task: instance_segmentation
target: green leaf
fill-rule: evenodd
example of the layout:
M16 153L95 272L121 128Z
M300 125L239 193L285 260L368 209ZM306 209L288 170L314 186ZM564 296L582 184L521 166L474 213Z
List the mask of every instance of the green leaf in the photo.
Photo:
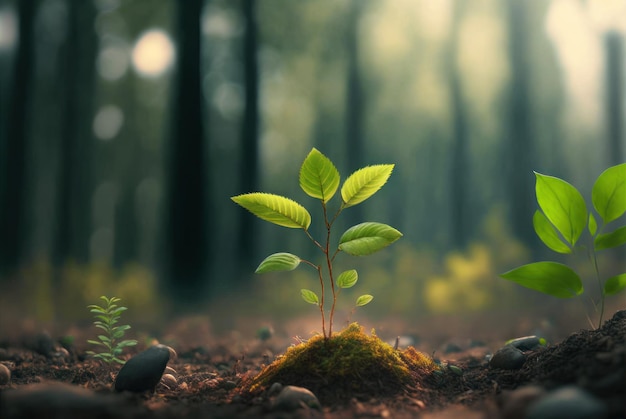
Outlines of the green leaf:
M138 344L137 340L125 340L123 341L122 341L117 344L117 348L121 348L125 347L134 346Z
M316 305L319 305L319 299L316 293L310 290L306 289L301 289L301 295L304 300L308 303Z
M556 230L544 214L540 211L536 209L533 219L533 224L536 234L547 247L556 252L566 254L571 253L571 249L568 245L564 243L558 235Z
M297 256L290 253L280 252L271 255L264 259L256 269L255 273L259 274L269 272L285 271L289 271L293 270L299 266L301 259Z
M336 281L337 285L341 288L349 288L355 285L358 279L358 274L356 270L352 269L352 270L345 271L340 274Z
M311 217L309 213L303 206L292 200L278 195L266 193L247 193L230 198L235 202L263 220L282 226L290 228L301 228L307 230L311 222Z
M592 190L592 200L594 207L605 223L606 224L618 218L626 212L626 163L607 168L597 179Z
M375 193L386 183L394 168L394 164L384 164L369 166L358 170L349 176L344 183L341 189L341 193L345 208L356 205L371 197Z
M588 229L591 235L592 236L594 236L596 234L597 230L597 222L591 211L589 214Z
M622 273L624 274L617 275L608 279L605 283L604 288L604 295L614 295L626 288L626 273Z
M384 248L399 239L403 235L399 231L385 224L373 222L366 222L354 226L348 229L341 237L339 243L339 249L349 254L357 256L369 255Z
M600 234L594 239L594 246L595 250L602 250L617 247L626 244L626 226L623 226L610 233Z
M299 183L304 192L313 197L321 200L325 203L332 198L338 188L340 181L340 176L338 171L330 159L329 159L315 148L313 148L304 161L301 167L299 177Z
M535 172L536 178L536 194L538 203L543 212L550 222L555 226L565 239L571 246L575 245L581 234L587 224L587 211L585 202L581 194L574 186L559 178L545 175Z
M563 264L554 262L537 262L522 266L500 275L503 278L517 283L525 287L559 298L568 298L573 297L582 293L583 289L582 281L575 271Z
M358 307L363 306L368 304L372 301L374 297L372 295L366 294L358 297L356 301L356 306Z

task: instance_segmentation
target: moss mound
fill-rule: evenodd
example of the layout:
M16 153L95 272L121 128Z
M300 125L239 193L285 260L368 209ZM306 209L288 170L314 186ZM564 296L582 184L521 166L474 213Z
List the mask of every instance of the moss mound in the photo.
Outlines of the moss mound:
M364 333L362 327L355 323L328 339L320 335L313 337L309 341L289 348L286 353L264 369L250 383L251 392L259 391L275 382L279 382L284 385L295 385L305 387L314 392L322 402L341 399L348 400L352 397L369 397L395 393L407 385L413 384L432 373L438 367L430 358L411 347L405 350L396 350L378 338L374 333L370 336Z

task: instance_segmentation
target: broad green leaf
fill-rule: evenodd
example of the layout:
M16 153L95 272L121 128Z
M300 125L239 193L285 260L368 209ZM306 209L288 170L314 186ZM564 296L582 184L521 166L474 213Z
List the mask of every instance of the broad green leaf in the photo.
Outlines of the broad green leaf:
M626 226L623 226L610 233L600 234L594 239L594 246L595 250L600 250L617 247L626 244Z
M316 305L319 305L319 299L316 293L310 290L306 289L301 289L301 295L304 300L308 303Z
M604 288L604 295L614 295L626 288L626 273L622 273L624 274L617 275L608 279L605 283Z
M567 182L559 178L545 175L535 172L536 178L536 194L538 203L543 212L548 219L557 229L571 246L575 245L581 234L587 224L587 211L585 202L579 191L573 186Z
M564 264L553 262L537 262L522 266L500 275L503 278L517 283L525 287L559 298L568 298L573 297L582 293L583 289L582 281L576 272Z
M338 171L330 159L329 159L315 148L313 148L304 161L300 169L299 180L300 185L304 192L313 197L326 202L332 198L338 188L340 181L340 176Z
M133 346L137 345L137 340L126 340L119 342L117 345L118 348Z
M592 200L594 207L605 223L606 224L618 218L626 212L626 163L607 168L598 178L595 183L592 190Z
M597 230L597 222L591 211L589 214L588 229L591 235L592 236L594 236L596 234Z
M356 270L352 269L352 270L345 271L340 274L336 281L337 285L341 288L349 288L355 285L358 279L358 274Z
M547 247L556 252L566 254L571 253L571 248L561 240L555 228L541 211L536 210L533 219L533 225L536 233L541 240Z
M302 228L307 230L311 222L311 217L309 213L303 206L288 198L273 194L265 193L247 193L230 198L236 203L243 207L258 217L266 221L282 226L290 228Z
M366 294L358 297L356 301L356 306L358 307L363 306L368 304L372 301L374 297L372 295Z
M271 255L264 259L256 269L255 273L259 274L269 272L285 271L289 271L293 270L299 266L301 259L297 256L290 253L280 252Z
M380 164L366 167L358 170L349 176L344 183L341 189L341 193L345 208L346 207L357 205L370 197L380 189L387 181L392 172L395 165L391 164Z
M341 237L339 241L339 249L351 255L360 256L369 255L386 247L402 237L402 233L395 229L385 224L373 222L366 222L354 226L348 229Z

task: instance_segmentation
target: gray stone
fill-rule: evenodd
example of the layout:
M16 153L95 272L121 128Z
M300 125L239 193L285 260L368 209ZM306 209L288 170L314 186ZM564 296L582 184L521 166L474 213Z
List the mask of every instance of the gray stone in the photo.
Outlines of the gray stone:
M294 386L285 386L274 401L273 408L276 410L292 411L301 408L308 408L321 409L321 406L316 396L309 390L305 388Z
M545 394L546 390L541 387L528 385L512 391L504 391L500 399L500 403L501 407L500 414L503 419L524 419L529 406Z
M515 347L522 351L526 351L533 350L541 346L541 340L539 337L532 335L534 336L527 336L514 339L507 342L507 344Z
M117 392L128 391L137 393L141 393L147 391L154 391L163 374L170 357L170 348L164 345L159 344L153 346L129 359L120 370L116 378L114 386Z
M10 382L11 378L11 372L8 367L7 368L4 364L0 364L0 386L6 385Z
M523 365L525 361L525 357L521 350L513 346L509 345L505 345L505 346L496 351L492 357L489 363L490 367L495 368L503 369L512 370L520 369Z
M0 418L7 419L52 418L81 418L117 419L135 417L145 417L146 411L144 407L135 404L116 394L104 394L73 385L62 383L39 383L22 386L16 389L10 389L0 393Z
M528 409L526 419L602 419L607 417L608 413L607 406L598 399L582 389L575 386L567 386L556 390L548 394L531 405Z

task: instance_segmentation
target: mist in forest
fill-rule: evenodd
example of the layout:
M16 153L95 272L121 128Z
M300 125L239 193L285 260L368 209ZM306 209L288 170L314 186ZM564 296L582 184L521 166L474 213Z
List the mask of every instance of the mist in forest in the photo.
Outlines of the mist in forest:
M243 193L261 191L287 196L312 212L311 235L318 239L325 234L320 204L301 190L298 180L300 166L313 146L333 161L344 179L356 169L373 164L396 164L388 183L366 202L345 210L334 226L337 238L348 227L367 220L389 224L404 234L396 244L368 258L338 255L337 266L360 271L357 293L370 292L376 299L353 316L414 319L422 316L505 310L542 315L556 309L586 317L580 302L558 301L499 278L499 274L521 264L551 258L573 264L594 287L586 257L555 255L536 238L532 222L536 208L534 171L567 180L589 198L594 179L608 167L626 161L625 111L626 9L624 1L424 0L323 0L300 2L285 0L6 0L0 4L0 302L3 312L40 321L59 321L90 317L85 307L103 294L121 296L128 307L153 319L165 313L206 312L275 319L316 313L300 296L300 289L318 287L315 271L304 265L291 272L255 276L256 266L270 253L289 252L317 262L319 251L303 232L268 224L234 204L230 198ZM608 273L625 271L624 252L603 253L600 260ZM613 297L614 306L624 306L624 295ZM591 300L584 302L593 317Z

